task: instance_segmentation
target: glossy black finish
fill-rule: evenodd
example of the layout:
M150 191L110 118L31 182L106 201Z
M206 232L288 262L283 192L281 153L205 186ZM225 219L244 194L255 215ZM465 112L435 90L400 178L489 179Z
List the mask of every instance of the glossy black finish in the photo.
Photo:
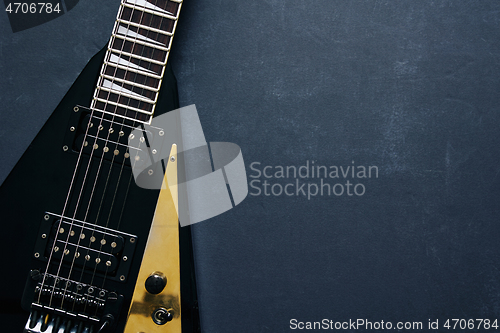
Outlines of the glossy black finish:
M43 233L38 230L47 212L61 214L75 167L78 153L72 149L63 150L71 124L75 105L89 105L104 55L104 48L88 64L0 188L0 200L5 206L3 218L11 223L4 224L4 234L18 236L18 241L6 248L5 242L0 249L3 253L12 251L17 253L17 257L6 257L4 263L13 273L4 275L3 282L15 291L16 298L12 302L13 309L17 313L25 281L14 272L26 272L20 275L26 277L31 270L32 277L44 272L46 263L41 256L35 258L33 248ZM83 205L77 207L77 195L72 192L66 213L76 211L76 218L83 219L88 213L87 221L96 221L97 224L132 236L123 238L125 242L134 241L135 250L129 253L127 260L130 266L124 274L125 282L119 278L111 279L102 272L92 273L89 269L73 268L71 278L97 286L103 286L106 290L123 296L124 300L119 314L114 316L116 328L111 332L122 332L135 282L156 204L159 191L145 190L137 187L133 180L130 167L104 160L101 165L98 159L92 159L88 179L93 179L98 174L97 170L106 175L110 174L108 181L98 178L94 196L103 196L102 204L89 206L88 212ZM183 328L184 332L195 332L199 330L196 302L196 290L192 260L191 236L189 228L181 228L181 264ZM178 102L176 81L168 65L160 94L157 109L157 114L178 108ZM21 332L28 317L28 311L24 320L17 319L10 323L13 332ZM81 188L84 172L78 171L75 188ZM63 264L61 270L61 276L69 274L70 265ZM83 155L81 165L87 165L90 157ZM86 188L83 193L83 202L91 196ZM29 277L28 285L36 285L37 281ZM54 274L57 267L51 267L50 272ZM120 205L120 209L113 208L113 204ZM28 298L34 296L28 291ZM113 196L115 187L117 195ZM24 304L30 304L25 299ZM122 272L115 275L120 277Z

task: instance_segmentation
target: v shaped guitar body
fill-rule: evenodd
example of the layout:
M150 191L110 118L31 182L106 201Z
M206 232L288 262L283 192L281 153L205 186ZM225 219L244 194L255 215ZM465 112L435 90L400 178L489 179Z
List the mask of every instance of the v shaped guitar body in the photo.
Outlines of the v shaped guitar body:
M0 302L3 311L9 313L9 318L1 318L0 327L3 332L124 332L135 288L144 291L143 317L166 332L188 332L199 332L190 230L188 227L174 229L173 237L178 241L178 253L172 254L157 248L149 252L149 261L162 261L165 256L177 257L180 264L179 286L180 296L178 310L146 302L166 283L168 289L173 280L162 276L164 272L142 272L141 265L156 207L159 191L142 189L135 185L127 155L126 141L119 141L121 136L127 137L127 131L105 123L92 123L88 107L92 98L106 50L104 49L90 61L0 188L0 201L2 205L2 222L4 241L0 242L0 250L3 255L1 283L3 290ZM155 115L178 108L176 81L168 64L158 96ZM103 150L100 142L84 145L83 138L88 126L115 133L117 142L124 143L108 150ZM179 315L182 310L182 320L173 330L168 327ZM138 279L141 270L141 276L152 277L148 283ZM84 166L75 171L77 163ZM77 190L68 193L70 186Z

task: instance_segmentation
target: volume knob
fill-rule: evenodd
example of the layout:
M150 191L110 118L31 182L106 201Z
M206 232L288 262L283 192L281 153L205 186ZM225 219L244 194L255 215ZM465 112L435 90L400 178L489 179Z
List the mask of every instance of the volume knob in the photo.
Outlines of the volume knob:
M147 291L151 294L155 295L161 293L165 287L167 283L167 279L162 272L154 272L146 279L145 283L145 287Z

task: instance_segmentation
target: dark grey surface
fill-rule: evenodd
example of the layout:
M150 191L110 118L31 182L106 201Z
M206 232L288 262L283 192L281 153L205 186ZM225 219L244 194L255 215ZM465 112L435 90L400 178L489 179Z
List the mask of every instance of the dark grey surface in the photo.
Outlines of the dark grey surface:
M500 164L499 151L500 1L257 1L247 2L198 0L185 2L171 57L179 86L181 105L196 104L207 140L239 143L250 175L250 163L257 161L264 165L300 166L311 160L318 165L378 165L380 177L363 181L366 187L365 196L280 197L250 196L234 210L193 227L203 332L288 332L290 318L304 321L366 319L373 321L422 321L451 318L500 318L499 234ZM2 181L90 57L106 43L115 17L116 3L83 0L65 16L29 31L11 34L5 15L0 15L0 107L2 119L0 126L0 176ZM285 185L289 180L270 180Z

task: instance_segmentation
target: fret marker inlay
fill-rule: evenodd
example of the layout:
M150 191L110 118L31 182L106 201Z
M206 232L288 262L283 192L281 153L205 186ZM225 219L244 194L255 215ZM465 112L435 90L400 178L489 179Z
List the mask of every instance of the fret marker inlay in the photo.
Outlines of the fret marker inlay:
M176 28L179 14L183 0L154 1L150 0L121 0L121 8L116 19L113 34L108 44L105 60L101 69L99 82L96 88L90 109L100 112L136 122L150 123L153 117L172 41Z
M149 42L155 44L163 46L165 46L165 44L159 42L153 39L147 37L141 34L139 34L121 25L120 25L118 29L118 33L128 37L136 38L141 40Z
M112 54L110 56L109 62L110 62L140 70L149 73L156 74L155 72L148 69L135 64L117 56L118 55Z
M154 5L149 2L145 0L127 0L126 2L133 5L137 5L146 8L166 14L170 15L175 16L174 14L163 9Z
M102 86L111 90L115 91L119 93L122 92L132 96L141 97L139 98L144 98L143 96L127 89L110 81L106 79L104 79ZM112 133L111 130L110 133Z

